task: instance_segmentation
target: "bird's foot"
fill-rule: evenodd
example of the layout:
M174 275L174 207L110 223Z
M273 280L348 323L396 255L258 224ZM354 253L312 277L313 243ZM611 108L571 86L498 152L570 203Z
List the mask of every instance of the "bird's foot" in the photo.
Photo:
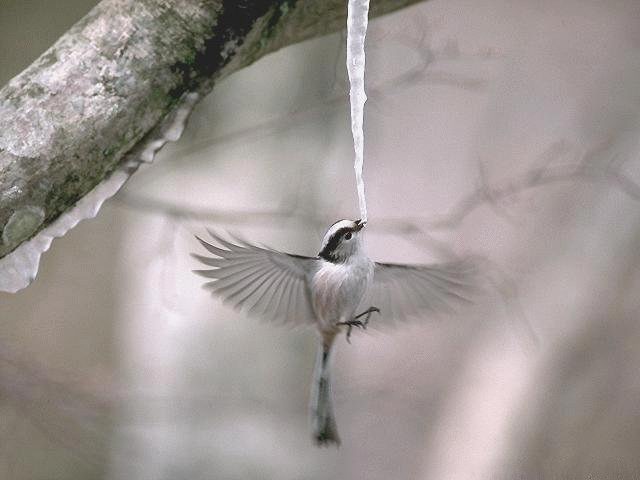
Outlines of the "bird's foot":
M363 328L367 329L366 328L366 327L369 322L370 317L373 312L380 313L380 309L374 306L372 306L363 312L359 314L354 317L354 321L362 317L363 316L365 316L365 319L363 323Z
M351 320L343 322L338 322L337 325L342 326L347 326L347 330L346 337L348 343L351 343L350 338L353 327L357 327L359 328L366 329L371 315L374 312L380 313L380 310L376 307L371 307L363 312L357 315ZM358 319L365 316L364 322Z
M346 337L347 342L350 343L350 338L353 327L356 327L366 329L366 323L356 319L351 320L343 322L339 322L335 325L342 326L347 326L347 330Z

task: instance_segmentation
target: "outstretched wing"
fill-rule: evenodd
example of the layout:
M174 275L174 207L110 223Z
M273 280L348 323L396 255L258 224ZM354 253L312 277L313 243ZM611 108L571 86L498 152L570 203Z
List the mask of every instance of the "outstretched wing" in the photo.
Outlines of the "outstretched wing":
M464 259L441 264L425 265L410 265L386 263L376 263L373 280L362 307L374 306L379 308L382 319L392 321L403 320L421 315L432 315L455 312L463 305L472 303L477 292L477 277L478 267L473 256Z
M279 252L266 247L261 247L235 239L236 243L229 242L208 229L209 234L220 247L207 242L196 236L199 241L213 256L192 255L202 263L212 268L193 271L211 280L203 286L237 309L272 320L280 320L284 322L311 323L314 319L307 282L307 273L315 266L315 258L305 257Z

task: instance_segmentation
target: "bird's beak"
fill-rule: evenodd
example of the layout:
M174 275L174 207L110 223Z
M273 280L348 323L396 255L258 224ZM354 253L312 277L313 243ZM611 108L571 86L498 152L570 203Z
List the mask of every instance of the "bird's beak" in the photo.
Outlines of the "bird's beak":
M359 219L355 221L356 227L356 231L360 231L361 230L365 227L367 222L365 220L363 223L363 221Z

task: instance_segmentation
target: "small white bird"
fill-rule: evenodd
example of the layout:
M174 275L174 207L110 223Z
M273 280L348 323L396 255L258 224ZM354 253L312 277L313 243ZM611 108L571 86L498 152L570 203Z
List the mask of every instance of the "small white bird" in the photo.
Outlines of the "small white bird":
M425 312L449 312L462 302L470 302L470 295L474 289L475 264L470 258L438 265L407 265L372 262L365 253L361 236L365 223L358 220L340 220L332 225L325 234L318 257L309 257L285 253L239 240L232 243L209 231L217 246L196 237L214 257L207 257L194 254L194 257L213 269L195 270L198 274L214 280L204 284L216 295L235 307L266 318L316 326L321 338L313 380L310 406L313 436L318 445L341 444L332 407L329 365L331 348L337 334L346 327L348 340L354 326L365 328L372 313L379 312L386 319L403 319ZM363 312L357 313L359 305L368 306Z

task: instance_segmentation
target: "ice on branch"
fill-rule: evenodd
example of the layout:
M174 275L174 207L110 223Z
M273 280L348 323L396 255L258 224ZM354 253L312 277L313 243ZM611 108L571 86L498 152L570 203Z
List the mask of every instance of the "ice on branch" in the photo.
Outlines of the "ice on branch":
M49 249L54 239L63 236L82 220L95 217L105 201L118 192L128 179L142 163L151 162L160 148L169 141L177 141L183 132L187 118L199 99L199 94L193 92L185 95L180 105L162 122L153 135L130 153L118 169L86 195L70 210L62 215L52 223L8 255L0 259L0 291L14 293L28 286L37 276L41 255ZM38 219L38 211L32 209L21 214L20 221L11 222L5 227L4 236L11 234L6 230L14 224L23 230L32 226Z

